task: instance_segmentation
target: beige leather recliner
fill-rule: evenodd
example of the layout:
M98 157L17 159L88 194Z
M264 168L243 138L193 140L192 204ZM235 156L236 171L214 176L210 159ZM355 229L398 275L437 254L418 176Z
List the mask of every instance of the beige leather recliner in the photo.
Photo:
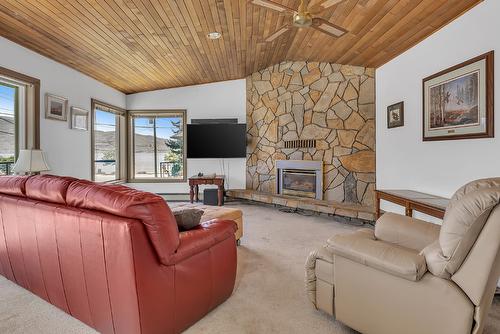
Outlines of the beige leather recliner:
M500 272L500 178L477 180L460 188L453 196L448 206L441 226L393 213L386 213L376 223L375 230L363 229L351 234L337 235L328 240L324 247L311 253L306 263L306 286L310 298L316 308L336 317L340 321L362 333L372 334L481 334L492 302Z

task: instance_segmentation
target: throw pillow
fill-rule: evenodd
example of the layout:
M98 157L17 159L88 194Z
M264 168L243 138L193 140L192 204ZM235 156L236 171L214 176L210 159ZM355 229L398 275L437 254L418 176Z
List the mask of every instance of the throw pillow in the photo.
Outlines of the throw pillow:
M193 208L173 208L172 211L176 220L179 230L184 231L189 230L199 225L202 216L204 211L199 209Z

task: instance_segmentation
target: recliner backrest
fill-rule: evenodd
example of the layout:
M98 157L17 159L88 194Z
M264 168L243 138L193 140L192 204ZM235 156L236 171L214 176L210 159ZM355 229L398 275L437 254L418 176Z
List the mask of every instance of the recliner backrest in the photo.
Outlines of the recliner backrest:
M481 303L488 286L492 284L493 292L497 283L500 267L500 204L491 213L481 233L460 267L451 278L456 283L464 290L475 305L479 305Z
M474 316L475 324L472 334L482 333L494 295L500 274L500 205L497 205L492 211L487 221L475 243L461 266L451 278L466 294L476 307Z
M426 248L423 252L428 263L429 270L435 275L440 277L449 279L460 267L470 251L484 227L492 211L500 202L500 178L495 178L491 179L484 179L471 182L460 188L453 196L446 210L438 241Z

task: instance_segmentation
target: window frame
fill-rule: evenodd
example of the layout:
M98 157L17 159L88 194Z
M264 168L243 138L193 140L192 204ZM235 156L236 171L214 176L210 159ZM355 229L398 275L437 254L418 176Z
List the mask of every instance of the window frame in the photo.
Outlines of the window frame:
M187 142L186 138L187 130L186 118L187 111L183 109L149 109L145 110L127 110L128 150L128 183L185 183L187 180L187 163L186 146ZM183 165L182 169L184 177L176 179L167 179L158 177L150 178L135 178L135 150L134 139L135 135L134 128L134 119L141 116L146 117L165 117L171 115L181 116L183 125L182 124L183 134ZM155 149L155 161L157 156L156 147Z
M0 67L0 76L18 83L20 85L25 87L24 102L25 121L24 132L24 140L25 142L23 146L19 145L19 138L16 133L16 138L17 152L21 149L26 149L31 148L36 149L40 149L40 80L36 78L2 67ZM18 114L16 119L19 119L19 96L17 96L16 106ZM16 130L21 131L19 124L16 124ZM19 90L17 92L19 95Z
M127 143L127 126L125 126L127 118L127 111L124 109L99 100L92 98L91 101L90 125L91 139L91 180L95 182L95 128L94 124L95 118L95 112L97 107L103 111L109 112L114 114L120 116L119 121L116 126L118 131L118 155L116 160L118 164L117 170L119 174L116 179L102 182L103 183L123 183L127 182L127 167L128 165L126 161Z
M16 85L6 82L8 80L2 80L0 77L0 85L14 89L14 164L17 160L20 148L19 138L20 124L20 119L19 121L20 114L19 107L20 109L19 102L19 93L20 87Z

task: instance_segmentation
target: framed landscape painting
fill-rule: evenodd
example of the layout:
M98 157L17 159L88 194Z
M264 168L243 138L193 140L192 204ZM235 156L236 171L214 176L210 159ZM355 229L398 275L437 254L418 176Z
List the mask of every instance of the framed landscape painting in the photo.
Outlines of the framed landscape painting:
M494 107L493 103L494 75L494 53L493 51L438 73L423 80L423 141L483 138L494 137Z
M67 121L68 99L47 93L46 96L46 107L45 118L57 120L62 121Z

